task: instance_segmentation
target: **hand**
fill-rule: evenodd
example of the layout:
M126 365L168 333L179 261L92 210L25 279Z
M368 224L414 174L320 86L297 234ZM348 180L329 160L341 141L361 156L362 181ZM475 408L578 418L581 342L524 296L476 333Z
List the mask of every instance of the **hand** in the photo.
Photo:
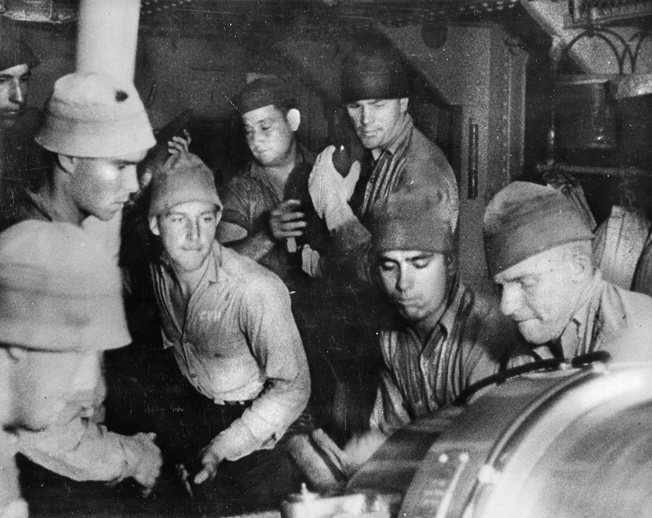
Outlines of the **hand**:
M270 214L269 225L274 239L281 241L286 239L299 237L304 233L304 229L307 224L305 220L305 213L298 211L301 201L294 199L290 199L282 203L272 210Z
M161 452L154 442L156 438L156 434L152 433L139 433L131 437L128 437L129 441L125 445L130 454L133 459L131 461L134 472L131 476L140 484L144 487L141 495L148 496L152 490L160 473L163 461Z
M319 252L315 251L308 245L304 245L301 250L302 270L313 278L317 278L322 276L321 259Z
M352 196L360 174L361 164L357 161L352 164L348 174L345 178L336 171L332 158L335 147L329 146L317 157L309 179L309 192L318 215L325 220L329 229L336 228L353 215L348 203Z
M344 451L349 469L353 472L357 471L360 467L368 461L371 457L384 443L388 437L382 433L376 430L369 430L351 438L345 446Z
M201 465L201 469L195 476L193 480L194 484L198 485L208 480L213 480L217 473L217 469L223 458L216 452L212 448L210 444L202 449L199 455L199 461Z
M189 153L189 146L191 142L191 136L187 130L183 130L184 136L185 137L175 136L168 143L168 151L170 154Z

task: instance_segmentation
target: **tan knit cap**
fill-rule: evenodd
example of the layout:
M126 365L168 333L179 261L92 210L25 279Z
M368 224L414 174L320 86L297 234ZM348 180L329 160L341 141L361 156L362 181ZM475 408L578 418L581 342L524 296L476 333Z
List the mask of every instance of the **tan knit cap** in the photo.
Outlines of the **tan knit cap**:
M484 218L484 241L486 257L490 275L493 276L528 258L560 245L576 241L591 240L594 236L576 207L567 196L551 187L547 187L527 182L513 182L497 193L487 206Z
M455 249L453 234L447 213L448 201L444 193L436 189L424 192L398 193L391 194L385 203L373 208L371 227L373 247L376 253L393 250L415 250L442 253L451 252Z
M129 82L108 75L96 73L74 73L65 76L56 81L53 92L46 106L44 120L35 140L42 147L53 152L78 157L106 158L126 155L147 150L157 144L143 104L135 87Z
M221 211L222 205L216 190L213 173L198 156L190 153L177 153L170 156L162 168L154 172L151 184L151 197L149 213L150 218L159 214L181 203L192 201L200 201L214 204Z
M63 223L28 220L13 226L0 234L0 342L37 350L52 351L83 351L113 349L127 345L132 341L127 327L122 298L122 286L119 268L110 258L103 247L81 228L68 223Z

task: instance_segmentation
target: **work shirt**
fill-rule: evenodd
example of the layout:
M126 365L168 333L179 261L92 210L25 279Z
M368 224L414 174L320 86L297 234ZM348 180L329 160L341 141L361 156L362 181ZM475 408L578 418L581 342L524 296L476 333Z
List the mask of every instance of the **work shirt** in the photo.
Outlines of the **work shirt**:
M104 411L103 402L107 392L105 382L102 376L93 394L89 394L81 416L69 422L56 424L44 431L34 432L18 430L18 451L30 460L55 473L77 481L102 481L115 483L131 476L140 460L130 446L135 439L110 432L101 423ZM23 190L11 223L32 219L43 221L66 221L47 200L36 193L27 190ZM76 393L75 400L82 399ZM137 445L134 451L141 451Z
M646 295L625 290L604 280L598 269L592 280L582 294L572 317L561 335L559 342L564 357L570 358L596 351L608 351L614 361L652 361L652 298ZM534 351L543 358L554 357L554 347L545 344L535 347Z
M531 359L525 350L521 348L522 341L514 324L500 313L497 301L488 296L475 293L459 282L452 290L445 311L423 344L408 322L399 319L378 334L384 362L375 404L370 420L371 428L388 435L414 419L453 403L463 390L478 381L496 373L508 363L525 363ZM509 360L520 356L522 360L518 362Z
M77 481L96 481L116 483L134 475L141 460L142 450L133 438L108 431L105 426L94 422L91 417L82 417L63 424L51 426L43 431L37 432L19 431L19 451L33 462L55 473Z
M305 408L310 394L310 378L303 346L290 309L289 293L278 277L253 261L215 242L205 274L189 300L184 321L177 321L170 296L175 276L164 254L158 262L152 264L153 283L161 314L164 347L172 349L181 372L198 391L218 404L230 404L252 400L253 402L234 423L212 440L212 447L228 460L236 460L260 449L271 449Z
M283 193L279 193L271 181L264 167L255 161L250 161L245 168L228 183L221 197L224 206L222 221L237 225L247 230L247 235L240 243L253 247L252 253L242 252L277 274L285 282L296 272L300 270L300 256L289 250L286 242L276 241L272 235L269 224L270 212L278 207L284 200L297 199L302 203L300 210L306 214L307 226L302 236L296 240L298 246L309 242L313 248L319 247L318 241L327 235L325 227L316 215L308 191L308 180L314 160L314 155L304 147L297 143L297 154L295 166L289 176Z
M362 165L361 175L350 202L355 217L332 231L332 252L329 257L337 269L346 268L357 277L367 281L371 280L370 264L371 236L368 228L371 212L376 205L385 203L390 194L396 192L405 192L425 193L431 190L439 189L448 197L448 215L452 230L456 230L459 211L459 198L456 178L443 152L415 127L409 114L406 114L401 130L397 135L381 152L378 158L374 160L371 151L367 151Z

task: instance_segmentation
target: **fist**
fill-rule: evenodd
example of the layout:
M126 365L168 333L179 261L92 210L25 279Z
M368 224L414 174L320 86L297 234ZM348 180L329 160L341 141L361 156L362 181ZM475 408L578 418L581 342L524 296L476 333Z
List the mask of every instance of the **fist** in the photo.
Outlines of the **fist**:
M199 454L200 471L195 476L193 480L194 484L198 485L208 480L213 480L217 473L217 469L223 458L215 452L210 445L201 450Z
M276 240L281 241L290 238L300 237L304 232L306 226L305 213L298 210L301 202L295 199L290 199L282 203L271 211L269 221L271 233Z
M148 496L155 484L160 474L163 461L161 451L154 442L156 435L153 433L139 433L129 438L131 440L127 446L136 460L136 463L132 477L143 486L143 496Z

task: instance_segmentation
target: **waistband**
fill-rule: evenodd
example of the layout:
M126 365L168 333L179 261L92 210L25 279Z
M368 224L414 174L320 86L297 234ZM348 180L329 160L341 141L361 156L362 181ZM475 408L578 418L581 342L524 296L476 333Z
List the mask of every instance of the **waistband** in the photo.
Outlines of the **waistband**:
M248 406L252 404L254 400L244 400L242 401L224 401L223 400L222 405L227 406Z

